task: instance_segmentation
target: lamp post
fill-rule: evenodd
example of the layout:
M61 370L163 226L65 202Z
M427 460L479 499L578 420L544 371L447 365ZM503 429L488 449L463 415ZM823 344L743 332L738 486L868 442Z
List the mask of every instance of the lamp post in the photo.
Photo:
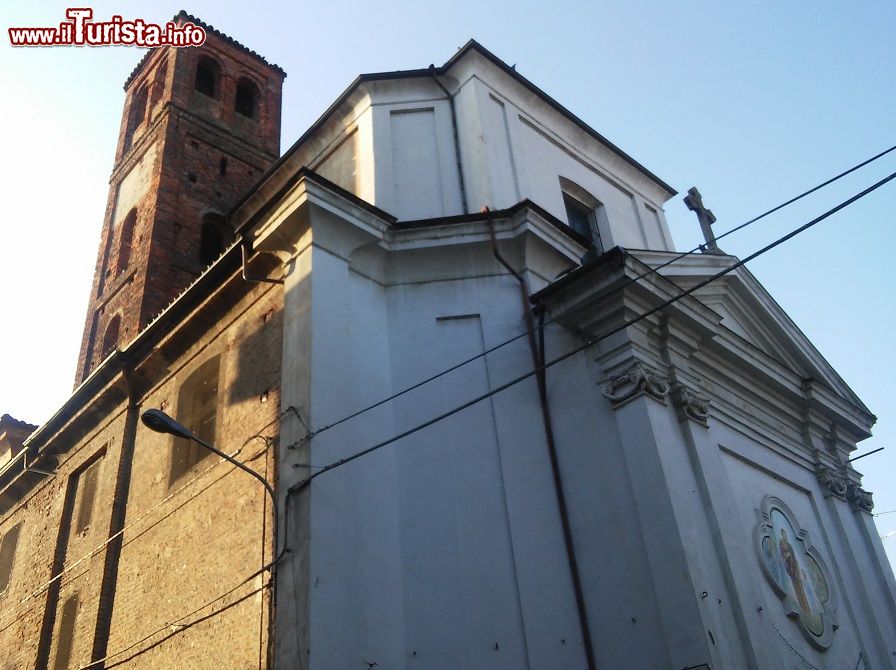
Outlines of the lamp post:
M272 500L274 552L276 557L269 566L273 569L282 554L277 555L278 513L276 498L273 488L266 479L256 472L214 446L200 438L187 428L159 409L148 409L140 416L144 425L155 432L172 435L194 441L260 481L270 496Z

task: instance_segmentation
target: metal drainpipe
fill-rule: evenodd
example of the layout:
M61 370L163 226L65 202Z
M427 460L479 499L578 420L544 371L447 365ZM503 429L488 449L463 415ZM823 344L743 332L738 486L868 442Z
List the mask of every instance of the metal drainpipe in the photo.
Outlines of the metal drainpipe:
M433 80L444 93L449 102L452 121L454 143L462 209L463 214L468 213L468 206L461 157L457 119L454 97L444 86L438 79L436 69L434 65L430 65L429 71Z
M519 282L524 316L533 363L537 371L536 375L543 422L550 459L555 490L557 498L567 557L571 574L582 636L589 670L596 670L596 664L582 585L575 552L562 478L560 472L546 385L546 371L542 365L545 359L544 344L544 310L540 308L538 329L540 345L536 345L534 320L529 305L529 292L525 278L512 267L501 255L498 249L494 226L490 214L485 211L494 256L511 274Z

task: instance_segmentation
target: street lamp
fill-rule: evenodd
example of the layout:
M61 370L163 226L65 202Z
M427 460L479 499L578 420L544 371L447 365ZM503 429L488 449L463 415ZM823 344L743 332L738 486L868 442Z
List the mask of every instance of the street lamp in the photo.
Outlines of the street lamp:
M276 557L271 564L272 568L282 556L276 554L278 529L279 531L277 502L273 488L266 479L256 472L214 446L200 438L187 428L159 409L148 409L141 416L141 420L146 427L158 433L169 434L196 442L252 476L262 483L271 498L272 506L274 534L274 550Z

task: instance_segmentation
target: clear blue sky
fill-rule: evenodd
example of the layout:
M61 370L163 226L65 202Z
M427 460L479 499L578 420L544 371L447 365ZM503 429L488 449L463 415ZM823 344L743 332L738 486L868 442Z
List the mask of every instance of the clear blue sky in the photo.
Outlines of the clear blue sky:
M282 66L288 73L283 100L283 148L288 147L359 73L440 65L472 36L678 190L697 185L718 219L717 230L725 230L896 143L896 2L857 3L555 2L482 3L463 0L443 4L415 2L242 3L198 2L183 7ZM10 49L6 27L56 24L64 18L65 4L4 5L0 48L2 235L0 271L4 318L0 340L0 411L38 424L64 403L71 389L122 110L122 84L142 54L133 48ZM896 182L750 265L753 272L879 418L874 437L861 444L860 451L890 447L858 463L880 513L896 509L896 409L893 402L894 281L889 267L896 244ZM896 154L833 187L722 242L723 250L741 257L895 170ZM166 2L91 3L98 20L115 14L162 23L182 7ZM697 223L677 196L665 208L678 249L690 249L700 241ZM896 528L896 513L876 518L882 535ZM896 562L896 535L883 540L892 561Z

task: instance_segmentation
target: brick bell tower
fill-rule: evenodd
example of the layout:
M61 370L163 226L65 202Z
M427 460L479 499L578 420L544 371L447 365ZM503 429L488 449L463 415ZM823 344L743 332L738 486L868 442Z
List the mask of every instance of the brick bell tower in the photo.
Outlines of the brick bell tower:
M125 82L125 104L75 382L77 387L112 350L130 341L223 251L233 238L223 216L279 156L281 95L284 71L234 40L182 11L172 19L176 24L191 23L204 27L208 40L199 48L163 47L149 51Z

